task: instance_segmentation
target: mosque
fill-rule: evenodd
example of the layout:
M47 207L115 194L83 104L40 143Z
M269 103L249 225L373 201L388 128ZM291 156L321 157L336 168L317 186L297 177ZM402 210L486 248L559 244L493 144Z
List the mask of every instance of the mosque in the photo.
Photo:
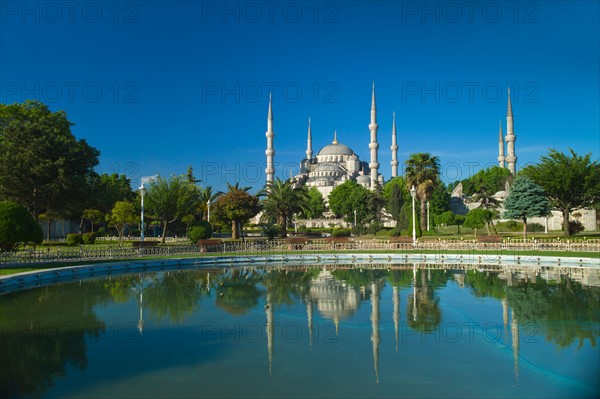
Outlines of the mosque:
M379 172L378 152L379 146L377 135L378 131L375 89L373 82L372 90L369 128L370 134L370 141L368 146L370 154L370 162L361 161L358 155L349 147L339 142L335 132L332 143L325 146L314 156L312 146L312 131L309 117L308 126L306 156L300 163L300 171L293 179L299 184L317 188L326 202L331 191L337 186L349 180L354 180L363 187L373 190L384 185L384 177ZM514 175L517 158L515 154L515 145L516 137L514 133L512 109L509 88L508 95L506 146L507 153L506 157L504 139L501 126L499 136L499 153L498 160L500 167L507 167ZM266 183L273 181L275 172L274 163L275 150L273 144L274 135L273 124L272 99L270 98L269 103L267 129L266 170ZM398 176L398 149L395 116L395 112L392 117L391 148L392 157L391 164L391 178Z

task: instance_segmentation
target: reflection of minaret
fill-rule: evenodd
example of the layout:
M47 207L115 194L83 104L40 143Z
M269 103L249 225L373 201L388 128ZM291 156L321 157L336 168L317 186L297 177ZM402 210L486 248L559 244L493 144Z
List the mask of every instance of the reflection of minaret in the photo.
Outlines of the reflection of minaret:
M210 272L208 272L207 275L207 281L206 285L207 289L207 292L210 292Z
M272 374L273 347L274 342L274 338L273 315L273 307L271 301L271 295L267 293L266 315L267 322L266 327L267 337L268 351L269 373L270 377Z
M306 304L307 308L308 329L309 333L309 346L312 347L312 343L313 323L313 314L312 303L310 299L311 298L307 298Z
M138 330L140 335L142 334L143 330L144 323L143 318L143 294L140 290L139 305L139 313Z
M275 169L274 166L274 157L275 153L273 145L274 132L273 131L273 124L272 101L271 93L269 96L268 121L268 126L266 134L267 140L267 148L265 152L266 156L266 168L265 170L267 183L272 182L274 178Z
M511 323L512 344L514 363L514 374L516 379L518 379L519 373L519 331L517 319L515 315L514 308L511 313L512 318Z
M506 299L503 299L501 303L502 303L503 313L503 335L506 340L507 335L508 321L508 304Z
M371 316L372 326L372 331L373 355L374 367L376 379L376 383L380 382L379 381L378 356L380 339L379 330L379 321L380 317L379 310L379 294L377 285L373 282L371 285L372 292L371 294L372 312Z
M398 351L399 326L399 322L400 310L399 312L400 305L399 290L397 286L393 286L393 316L395 332L395 348L397 353Z
M391 174L392 172L392 178L397 177L398 173L398 164L397 155L398 147L397 142L396 125L395 112L393 113L392 136L392 144L390 148L392 152L392 158L391 165L392 169Z
M379 166L378 159L378 149L379 145L377 141L377 135L378 125L376 119L376 106L374 86L374 82L373 81L372 93L371 116L371 120L369 125L370 135L370 141L369 145L370 153L370 160L369 167L371 171L371 178L370 187L372 191L376 188L378 180L378 170Z

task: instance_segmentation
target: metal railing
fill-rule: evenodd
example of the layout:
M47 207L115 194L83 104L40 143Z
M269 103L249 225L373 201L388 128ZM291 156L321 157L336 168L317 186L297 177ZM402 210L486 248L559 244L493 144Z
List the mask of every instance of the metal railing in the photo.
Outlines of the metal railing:
M224 241L211 246L185 244L142 247L123 247L107 245L97 246L63 247L50 247L43 249L29 249L13 252L0 253L0 265L87 261L175 255L196 255L201 256L210 253L259 254L270 254L294 252L299 253L349 251L406 251L423 250L444 252L453 250L474 251L510 251L514 253L524 251L567 251L600 252L600 239L573 240L567 239L505 239L500 242L481 242L477 240L459 240L421 239L415 244L408 242L396 242L388 238L363 240L359 239L351 239L342 242L326 239L289 240L285 239L266 240Z

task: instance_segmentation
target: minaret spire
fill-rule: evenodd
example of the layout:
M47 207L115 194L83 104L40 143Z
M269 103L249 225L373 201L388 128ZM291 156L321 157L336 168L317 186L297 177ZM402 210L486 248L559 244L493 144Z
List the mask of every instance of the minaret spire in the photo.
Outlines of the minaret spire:
M517 158L515 152L515 145L516 137L514 133L513 116L511 100L510 93L510 86L508 89L507 117L507 131L506 138L507 154L506 158L507 166L513 176L516 172L516 164Z
M267 136L267 148L265 152L266 156L266 167L265 171L266 175L266 180L267 184L273 182L275 170L274 165L274 159L275 151L273 145L273 139L275 134L273 131L273 124L272 101L272 95L270 92L269 97L269 101L268 116L266 138Z
M499 153L498 157L498 160L500 168L504 168L505 166L505 162L504 143L502 127L502 123L503 122L499 121L499 127L498 148Z
M377 141L377 133L378 127L376 119L376 106L375 93L374 82L373 80L372 91L371 116L371 120L369 125L370 135L370 141L369 145L370 153L370 160L369 167L371 172L370 177L370 187L372 191L376 188L378 180L378 170L379 166L378 159L378 149L379 145Z
M372 311L371 315L372 327L372 334L371 338L372 342L374 368L376 381L377 385L379 382L379 354L380 334L379 321L380 317L379 300L379 291L377 286L375 282L372 282L371 287L371 297Z
M397 177L398 173L398 167L397 152L398 148L397 144L396 123L395 112L393 112L392 133L392 144L390 148L391 148L392 153L391 170L392 168L391 173L392 178Z
M337 136L337 132L338 131L334 130L334 138L332 144L338 144Z
M307 144L306 157L308 160L312 159L313 152L312 151L312 141L311 122L310 118L309 116L308 123L308 127Z

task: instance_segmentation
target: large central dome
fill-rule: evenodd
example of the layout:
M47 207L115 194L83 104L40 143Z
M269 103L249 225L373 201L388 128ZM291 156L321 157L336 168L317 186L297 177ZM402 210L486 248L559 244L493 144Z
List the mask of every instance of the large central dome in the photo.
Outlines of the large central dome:
M337 139L337 132L334 132L334 138L332 143L323 147L317 155L319 156L328 155L354 155L353 150L347 146L338 142Z
M319 151L318 155L354 155L354 153L352 149L345 145L340 143L335 142L333 143L325 146Z

